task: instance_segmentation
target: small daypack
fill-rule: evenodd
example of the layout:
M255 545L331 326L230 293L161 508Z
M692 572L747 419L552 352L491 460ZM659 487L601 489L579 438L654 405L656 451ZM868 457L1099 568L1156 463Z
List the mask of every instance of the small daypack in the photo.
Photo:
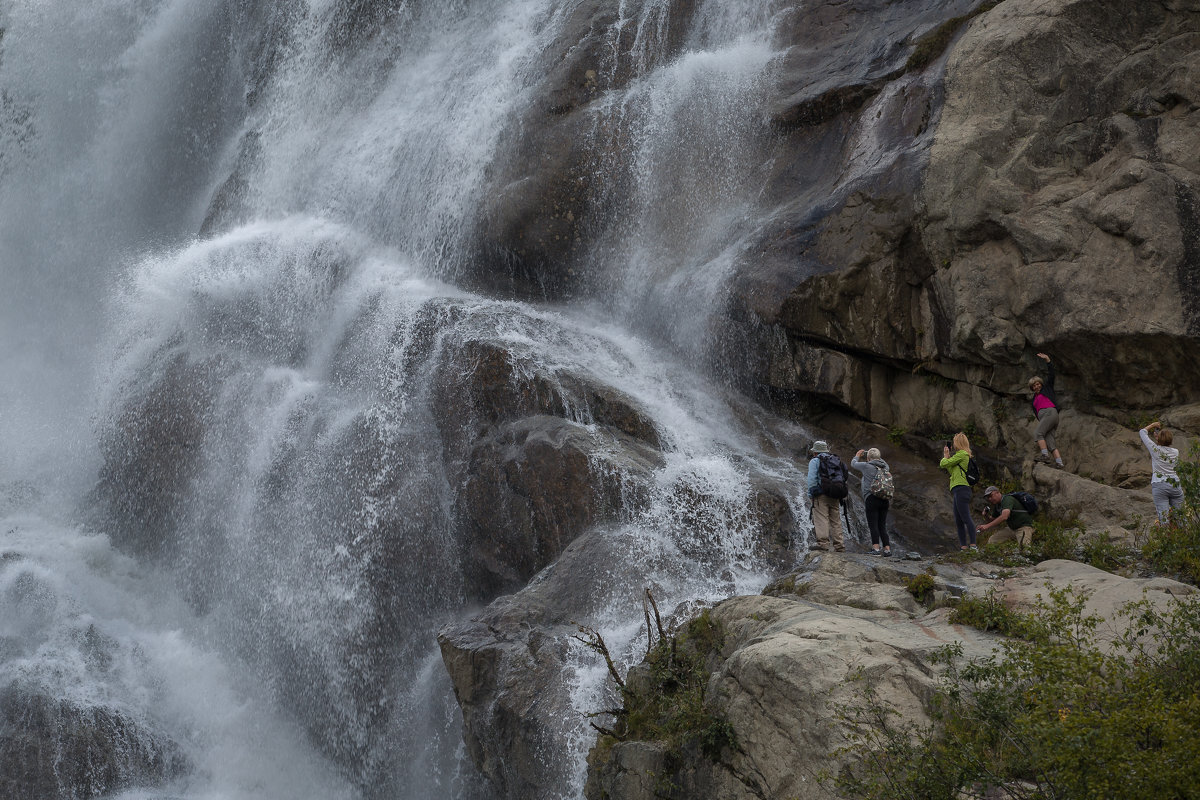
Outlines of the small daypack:
M847 497L848 493L847 482L848 472L846 467L839 457L831 453L822 453L817 456L819 461L818 472L818 484L821 494L839 500Z
M869 494L880 499L892 500L894 494L894 484L892 476L889 469L885 468L878 468L869 487Z
M973 457L969 457L965 471L965 477L969 486L974 486L979 482L981 475L978 463Z
M1038 504L1033 495L1026 491L1013 491L1008 495L1016 498L1025 511L1031 515L1037 514Z

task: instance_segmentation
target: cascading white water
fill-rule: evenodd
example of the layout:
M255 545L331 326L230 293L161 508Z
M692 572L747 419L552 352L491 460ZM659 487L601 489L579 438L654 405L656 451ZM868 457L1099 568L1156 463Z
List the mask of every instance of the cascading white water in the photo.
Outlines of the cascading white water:
M504 347L518 372L547 377L564 416L604 440L576 378L618 389L652 420L664 451L640 503L607 533L644 563L642 577L669 607L758 589L765 580L751 479L797 488L802 478L789 458L764 452L765 430L739 420L702 368L731 266L756 215L756 170L745 142L763 127L747 110L771 76L772 4L706 2L695 11L678 58L662 58L670 2L620 0L609 39L636 30L627 58L635 78L591 107L598 142L617 128L636 151L628 167L602 161L596 168L635 190L605 223L589 262L588 292L577 304L551 308L485 297L459 288L487 174L546 69L540 58L579 2L389 2L372 25L347 28L347 17L369 4L316 0L254 10L218 0L110 0L82 11L40 2L12 3L0 13L2 270L4 297L4 531L0 533L0 687L13 682L85 707L114 707L150 740L174 742L187 765L160 790L126 789L126 797L212 798L489 797L464 755L458 713L433 640L440 626L467 613L471 597L452 517L456 487L433 405L446 369L442 354L476 341ZM91 420L108 448L120 440L163 388L187 401L168 409L166 431L200 431L156 466L190 459L179 509L99 532L56 510L74 506L86 520L98 461ZM641 586L617 585L592 620L629 659L635 657ZM604 674L579 651L572 680L580 713L600 705ZM580 796L588 730L581 715L570 749L577 761L560 796ZM87 659L88 630L105 638L103 669ZM622 463L597 448L594 469L622 474ZM106 533L126 548L159 552L143 562L116 551ZM225 195L228 169L237 171L242 189Z

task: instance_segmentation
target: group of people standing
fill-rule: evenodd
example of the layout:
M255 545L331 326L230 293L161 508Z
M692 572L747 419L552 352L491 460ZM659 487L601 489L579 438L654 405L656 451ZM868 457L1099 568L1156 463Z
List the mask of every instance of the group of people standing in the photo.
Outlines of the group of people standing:
M984 489L984 498L995 513L991 521L977 527L971 516L972 485L978 478L968 436L960 431L945 445L939 467L948 472L955 528L961 551L978 549L977 536L1005 524L1009 529L992 535L991 542L1016 541L1023 547L1031 544L1034 532L1032 511L1037 505L1026 495L1029 507L1014 493L1005 494L994 484ZM808 483L816 542L813 549L844 551L844 539L840 512L845 495L845 468L824 441L817 440L810 449ZM891 545L887 530L887 517L893 490L890 468L878 448L858 449L849 466L862 473L862 494L873 554L891 556ZM1183 494L1175 470L1179 453L1172 445L1172 434L1156 421L1139 430L1140 438L1152 457L1152 497L1160 521L1165 521L1170 510L1183 505ZM1036 423L1035 436L1039 450L1035 460L1062 470L1064 463L1054 435L1059 423L1059 406L1055 392L1055 370L1048 354L1038 352L1036 356L1046 362L1046 377L1032 376L1027 383L1033 395L1031 402ZM831 466L835 473L841 469L841 489L829 477Z
M848 492L845 486L846 476L845 467L837 456L831 453L825 440L815 441L809 451L808 488L811 502L813 528L816 541L812 549L845 551L841 517L842 503ZM878 448L859 449L849 465L862 474L861 489L872 545L871 554L888 557L892 554L887 528L887 517L894 486L888 463L883 459Z

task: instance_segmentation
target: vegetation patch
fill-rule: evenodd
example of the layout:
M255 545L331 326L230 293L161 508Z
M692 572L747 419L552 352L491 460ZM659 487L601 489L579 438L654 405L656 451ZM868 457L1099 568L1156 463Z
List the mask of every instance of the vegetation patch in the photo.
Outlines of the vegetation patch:
M668 762L679 760L684 752L697 747L707 758L717 761L725 748L738 749L736 733L730 723L710 709L706 693L708 682L726 635L722 625L706 610L674 632L665 631L651 595L647 592L659 635L649 649L644 661L630 670L624 680L617 672L603 640L597 632L584 627L576 638L605 657L611 676L619 686L622 708L593 714L592 726L601 733L599 745L605 749L623 741L654 741L666 745ZM611 727L600 726L593 718L610 715L614 721Z
M930 599L935 588L935 582L936 570L931 566L926 568L923 572L905 580L905 586L918 603L924 604Z
M1162 612L1145 600L1127 606L1117 619L1115 641L1107 624L1099 636L1101 619L1083 614L1085 594L1054 588L1022 623L1022 638L1005 640L995 656L963 663L961 647L950 646L940 653L945 675L928 706L929 724L900 723L898 712L864 680L858 699L836 712L848 731L848 745L840 752L853 760L837 775L824 778L845 796L856 798L923 798L929 800L989 798L1081 800L1095 798L1195 798L1200 784L1200 698L1194 690L1200 679L1200 598L1182 598Z
M970 596L962 598L950 614L949 621L953 624L964 624L983 630L1014 636L1022 635L1025 624L1025 616L1009 608L992 592L985 596Z
M972 445L978 447L985 447L989 446L989 440L985 433L979 429L975 421L972 419L965 424L963 431Z

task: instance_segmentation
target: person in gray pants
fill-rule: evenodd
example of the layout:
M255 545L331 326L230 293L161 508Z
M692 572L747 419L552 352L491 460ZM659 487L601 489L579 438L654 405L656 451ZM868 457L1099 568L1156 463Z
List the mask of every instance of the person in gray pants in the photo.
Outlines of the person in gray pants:
M1038 352L1037 356L1047 362L1047 377L1045 381L1036 375L1027 382L1034 395L1031 402L1037 423L1035 434L1040 451L1035 460L1051 464L1051 452L1053 456L1053 466L1060 469L1065 466L1055 440L1054 433L1059 423L1058 406L1054 388L1055 370L1047 354Z
M1170 430L1162 428L1162 423L1156 421L1141 429L1138 434L1150 454L1152 471L1151 486L1152 496L1160 524L1166 522L1171 508L1180 508L1183 504L1184 496L1175 470L1179 454L1178 448L1172 447L1173 436Z

